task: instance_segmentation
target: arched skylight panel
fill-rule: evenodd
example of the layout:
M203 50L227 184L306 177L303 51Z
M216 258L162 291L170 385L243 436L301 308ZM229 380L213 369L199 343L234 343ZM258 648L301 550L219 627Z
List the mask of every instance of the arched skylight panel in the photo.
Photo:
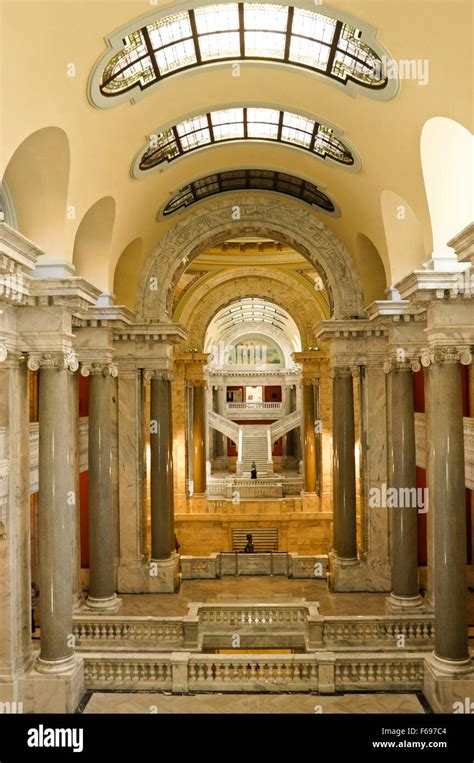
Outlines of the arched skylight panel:
M226 171L203 177L193 181L175 193L162 210L161 215L167 216L179 210L184 209L195 203L220 193L243 190L264 190L284 194L302 201L312 206L316 206L326 212L337 216L339 212L335 204L328 195L315 185L299 177L269 170L251 169L239 169Z
M132 174L137 178L164 163L168 163L192 151L219 143L230 141L255 140L275 141L308 151L320 158L357 169L360 167L360 160L354 148L337 133L337 129L327 124L296 113L263 107L234 107L196 115L166 129L150 135L147 145L139 152L132 169Z
M312 70L344 85L354 83L372 92L385 90L389 82L380 63L385 51L375 40L375 31L363 22L358 22L342 13L338 13L339 19L323 12L274 3L231 3L205 5L168 15L164 9L145 18L150 20L137 29L124 28L110 37L113 55L104 57L93 77L91 97L95 105L103 106L106 99L112 99L133 89L144 91L176 72L219 61L246 60L272 60ZM394 84L385 97L393 97L398 85Z

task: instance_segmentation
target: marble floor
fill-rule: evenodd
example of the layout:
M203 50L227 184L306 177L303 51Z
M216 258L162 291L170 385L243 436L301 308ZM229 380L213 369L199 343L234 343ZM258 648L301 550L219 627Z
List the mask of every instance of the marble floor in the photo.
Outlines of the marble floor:
M280 714L285 713L304 714L327 713L335 714L370 713L384 714L395 713L422 714L426 711L415 694L405 693L379 693L345 694L333 696L306 694L258 695L250 694L203 694L180 696L158 693L113 693L93 692L83 712L87 714L155 713L164 714L216 714Z
M325 580L296 580L279 577L255 577L243 576L225 578L218 580L184 580L178 594L120 594L122 605L118 615L169 616L185 615L190 602L268 602L280 603L306 600L319 602L321 615L371 615L384 614L386 593L329 593Z
M177 594L120 594L122 604L118 615L149 616L177 616L187 614L188 604L192 602L273 602L278 603L304 601L319 602L321 615L383 615L385 611L385 601L387 594L363 592L355 593L330 593L325 580L295 580L282 577L257 577L244 576L240 577L228 577L218 580L184 580ZM474 592L468 591L468 610L469 624L474 625Z

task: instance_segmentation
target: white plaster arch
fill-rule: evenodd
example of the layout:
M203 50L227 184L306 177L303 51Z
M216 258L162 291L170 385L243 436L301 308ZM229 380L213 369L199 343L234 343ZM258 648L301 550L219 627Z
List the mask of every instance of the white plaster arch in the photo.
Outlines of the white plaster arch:
M314 265L322 279L328 292L332 315L337 318L363 316L364 298L359 273L347 249L332 231L314 215L287 201L271 199L265 200L245 195L237 195L215 200L208 206L196 209L193 216L178 222L161 240L144 265L140 278L137 297L136 310L139 319L146 322L170 320L173 292L182 274L198 255L229 238L243 236L262 236L274 239L290 246Z

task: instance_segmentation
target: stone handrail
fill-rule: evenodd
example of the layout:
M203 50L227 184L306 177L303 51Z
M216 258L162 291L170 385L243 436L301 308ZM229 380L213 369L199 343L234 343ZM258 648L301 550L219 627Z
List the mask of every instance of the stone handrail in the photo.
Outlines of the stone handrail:
M208 411L208 422L210 426L231 439L234 443L238 444L239 426L213 411Z
M250 401L245 402L231 402L227 403L227 408L230 410L251 410L255 409L268 410L281 410L282 406L282 402L272 402Z
M300 426L302 420L300 411L295 411L270 425L270 428L272 443L288 432Z
M118 689L162 690L185 694L194 691L250 692L319 691L326 693L348 690L397 690L417 690L423 687L425 658L423 654L371 653L363 655L323 653L286 655L278 654L236 654L210 655L185 652L177 652L169 654L128 655L95 653L84 655L85 687L90 690L111 687Z
M174 617L152 617L76 614L72 623L78 651L102 650L107 652L152 651L184 649L198 649L206 638L211 638L214 645L224 648L235 646L230 638L236 634L243 637L258 636L263 647L293 646L304 643L309 650L329 650L334 653L353 650L360 652L376 649L410 652L431 650L434 642L434 624L432 615L335 616L322 617L319 612L317 603L270 604L242 602L238 604L204 603L190 603L187 615Z

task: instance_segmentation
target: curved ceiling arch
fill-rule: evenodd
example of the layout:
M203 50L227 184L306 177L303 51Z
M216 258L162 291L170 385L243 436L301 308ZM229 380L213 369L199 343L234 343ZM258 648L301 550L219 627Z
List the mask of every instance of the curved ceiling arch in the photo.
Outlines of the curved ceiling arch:
M190 347L203 348L208 327L216 314L240 299L247 297L257 297L273 303L286 311L294 321L299 333L302 347L309 348L314 342L314 331L318 322L328 317L327 313L318 302L316 294L312 294L296 279L292 280L290 289L287 273L275 271L269 274L264 268L248 268L245 273L239 273L234 270L228 270L203 284L192 295L180 309L179 305L173 316L173 321L182 323L189 331L188 342Z
M303 151L311 156L334 166L357 171L361 169L362 161L356 148L347 138L340 127L316 115L300 111L296 112L264 103L241 102L221 105L216 109L203 113L192 112L171 123L161 126L148 135L146 144L140 148L133 162L131 170L132 177L139 179L147 176L152 172L165 170L169 165L193 153L228 143L262 142L288 146Z
M247 2L243 3L202 0L198 2L186 2L173 7L172 13L166 8L147 14L123 26L106 38L108 48L95 67L89 81L88 94L93 105L100 108L109 108L129 100L135 101L157 88L165 78L180 76L201 67L236 63L240 66L249 61L278 66L287 66L321 77L352 95L356 92L386 100L398 92L398 80L384 71L383 61L389 58L387 52L377 40L377 30L365 22L341 11L327 8L315 10L314 3L302 0L296 5L286 0L268 0L264 3Z
M347 249L331 230L321 221L297 205L282 200L262 199L257 204L252 196L237 195L214 201L211 205L196 209L191 221L186 219L176 223L161 240L146 262L140 276L136 307L137 313L144 321L169 320L174 291L179 279L192 260L207 249L232 237L253 236L270 238L289 245L315 266L328 291L332 314L336 317L362 316L364 302L363 291L358 271Z

